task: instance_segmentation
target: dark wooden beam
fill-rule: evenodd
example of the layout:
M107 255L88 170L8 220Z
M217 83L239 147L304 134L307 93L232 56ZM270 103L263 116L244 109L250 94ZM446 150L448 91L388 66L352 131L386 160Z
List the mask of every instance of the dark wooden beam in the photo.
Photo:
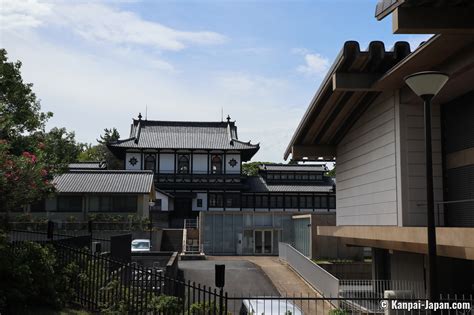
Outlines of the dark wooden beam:
M332 76L332 81L333 91L376 91L373 85L381 76L380 74L366 73L334 73Z
M313 144L315 145L292 145L292 160L301 160L304 158L308 158L308 160L320 160L333 161L336 156L336 146L332 145L319 145Z
M392 27L393 33L398 34L456 34L467 33L474 34L474 7L398 7L393 11L392 18Z

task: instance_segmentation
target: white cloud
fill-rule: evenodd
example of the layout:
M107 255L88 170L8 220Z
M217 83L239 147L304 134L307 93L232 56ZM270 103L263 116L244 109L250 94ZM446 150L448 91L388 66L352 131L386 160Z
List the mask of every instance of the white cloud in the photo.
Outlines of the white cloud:
M21 29L42 26L61 27L62 31L69 30L87 40L100 43L107 42L118 45L135 45L149 47L161 50L179 51L191 44L206 45L222 43L226 40L225 36L215 32L207 31L183 31L174 29L155 22L145 20L133 12L118 9L99 2L66 2L46 3L35 0L20 1L16 0L3 0L1 3L0 20L1 18L0 29Z
M2 0L0 3L0 29L5 29L32 28L37 27L43 24L43 19L51 13L51 5L47 3L40 3L35 0L26 0L22 1L16 0Z
M306 75L323 76L325 75L329 68L329 60L316 52L315 54L309 53L304 54L305 64L297 67L297 71Z

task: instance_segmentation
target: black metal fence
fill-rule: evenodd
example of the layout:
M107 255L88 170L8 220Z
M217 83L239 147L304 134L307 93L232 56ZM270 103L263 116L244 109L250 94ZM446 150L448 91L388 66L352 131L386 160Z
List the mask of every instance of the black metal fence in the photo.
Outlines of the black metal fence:
M351 298L295 295L291 296L228 296L227 292L180 279L167 277L160 269L148 268L132 263L125 263L112 259L106 255L92 252L83 246L86 235L73 236L64 234L47 235L47 233L24 231L10 231L10 239L13 244L20 244L24 241L34 241L54 246L58 261L63 266L74 266L77 276L70 281L74 291L74 303L92 312L104 312L122 314L218 314L222 315L233 314L245 315L276 314L280 315L321 314L341 315L358 314L426 314L430 313L430 301L417 299ZM438 304L431 307L438 307L438 314L474 314L472 294L468 296L451 296L441 297Z

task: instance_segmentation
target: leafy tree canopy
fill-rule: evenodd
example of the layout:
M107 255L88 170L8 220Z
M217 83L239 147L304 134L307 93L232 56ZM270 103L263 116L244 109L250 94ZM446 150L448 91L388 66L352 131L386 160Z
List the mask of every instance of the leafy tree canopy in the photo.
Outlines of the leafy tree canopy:
M251 162L243 163L242 166L242 173L248 176L253 176L258 175L258 170L260 165L265 164L275 164L274 162L270 162L254 161L256 162Z
M96 141L100 144L95 145L89 144L85 145L84 149L78 156L78 160L83 162L88 161L106 161L108 169L119 169L123 168L123 164L121 160L117 159L111 151L107 148L107 143L118 140L120 138L120 134L116 128L104 128L104 134Z
M9 63L6 50L0 48L0 201L0 209L7 212L45 197L55 190L51 182L53 176L63 171L67 164L75 160L81 149L81 145L76 144L74 133L62 128L53 128L49 132L45 132L45 124L53 114L49 112L42 112L40 103L32 89L32 84L23 82L20 69L22 65L20 61Z

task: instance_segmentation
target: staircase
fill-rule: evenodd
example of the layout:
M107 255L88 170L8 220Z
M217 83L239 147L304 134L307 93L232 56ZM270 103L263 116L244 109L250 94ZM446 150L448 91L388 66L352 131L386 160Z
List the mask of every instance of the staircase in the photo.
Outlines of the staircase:
M203 251L202 245L200 242L199 223L198 219L184 219L184 226L182 240L182 246L183 250L181 254L181 260L194 260L205 259L205 255Z

